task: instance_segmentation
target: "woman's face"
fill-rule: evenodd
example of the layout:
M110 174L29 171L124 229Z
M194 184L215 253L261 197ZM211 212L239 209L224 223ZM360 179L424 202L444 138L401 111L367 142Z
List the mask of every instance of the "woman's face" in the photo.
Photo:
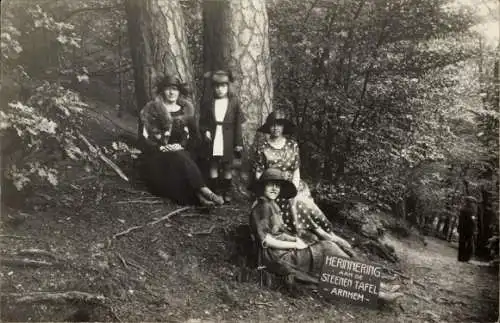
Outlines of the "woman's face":
M221 84L216 84L215 87L215 93L216 97L220 98L225 97L227 96L228 92L228 85L227 83L223 83Z
M274 200L279 196L280 192L280 184L276 182L269 182L265 185L264 190L264 196L271 200Z
M282 137L283 135L284 126L282 123L278 123L274 122L270 127L270 131L271 137L275 138Z
M175 86L168 86L164 91L163 93L166 101L169 103L175 103L177 100L179 96L179 89Z

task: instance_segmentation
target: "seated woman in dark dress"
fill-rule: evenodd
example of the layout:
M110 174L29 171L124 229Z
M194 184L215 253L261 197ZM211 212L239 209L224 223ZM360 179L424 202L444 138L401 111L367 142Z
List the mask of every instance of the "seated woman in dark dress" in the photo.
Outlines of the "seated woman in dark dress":
M325 255L336 255L341 257L350 258L347 254L342 251L337 244L329 240L312 239L304 235L299 236L288 229L283 220L280 208L276 202L276 198L290 199L297 195L297 189L282 171L274 168L266 169L252 187L257 198L250 215L250 227L252 232L259 244L264 265L270 271L280 275L293 275L295 279L305 282L314 284L318 283ZM387 301L393 301L404 294L394 292L397 288L382 284L378 295L380 299Z
M211 191L207 186L198 167L187 148L194 149L199 139L199 133L194 116L194 108L188 100L179 100L180 91L186 94L185 84L181 83L179 79L168 74L157 84L157 97L145 105L140 114L144 129L142 133L142 166L141 173L148 187L153 194L169 198L177 203L182 204L220 205L224 202L222 198Z

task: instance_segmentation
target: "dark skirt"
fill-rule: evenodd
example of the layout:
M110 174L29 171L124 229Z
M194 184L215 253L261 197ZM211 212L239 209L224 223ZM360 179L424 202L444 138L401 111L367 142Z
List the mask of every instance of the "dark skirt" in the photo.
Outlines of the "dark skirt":
M150 150L143 155L141 163L141 171L143 179L151 193L160 196L168 198L179 204L190 205L200 204L196 194L202 186L206 186L200 170L188 151L184 150L167 152L163 152Z
M279 275L286 275L291 274L295 276L295 278L304 282L315 284L319 282L319 277L322 267L325 255L331 255L336 253L333 242L327 241L318 241L309 245L308 248L299 250L295 249L283 249L263 248L263 259L264 263L269 270Z

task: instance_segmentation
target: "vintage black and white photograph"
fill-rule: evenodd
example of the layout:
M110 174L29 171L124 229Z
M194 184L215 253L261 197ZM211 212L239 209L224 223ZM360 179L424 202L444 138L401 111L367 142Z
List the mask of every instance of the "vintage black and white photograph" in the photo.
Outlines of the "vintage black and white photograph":
M500 0L2 0L1 5L0 154L0 322L264 322L499 322L499 240Z

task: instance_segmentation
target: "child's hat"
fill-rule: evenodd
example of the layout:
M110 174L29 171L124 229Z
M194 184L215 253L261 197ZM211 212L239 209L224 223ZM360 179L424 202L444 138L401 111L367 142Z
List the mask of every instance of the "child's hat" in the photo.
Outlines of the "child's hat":
M266 170L261 176L255 183L252 190L257 194L262 194L263 191L266 184L270 182L276 182L280 184L280 197L287 199L295 197L297 194L297 190L293 182L286 178L287 173L283 172L278 169L274 168L270 168Z
M234 78L232 72L228 70L229 71L221 70L216 70L218 71L213 71L205 73L203 77L209 78L212 80L211 81L217 84L226 84L230 83L234 81Z

